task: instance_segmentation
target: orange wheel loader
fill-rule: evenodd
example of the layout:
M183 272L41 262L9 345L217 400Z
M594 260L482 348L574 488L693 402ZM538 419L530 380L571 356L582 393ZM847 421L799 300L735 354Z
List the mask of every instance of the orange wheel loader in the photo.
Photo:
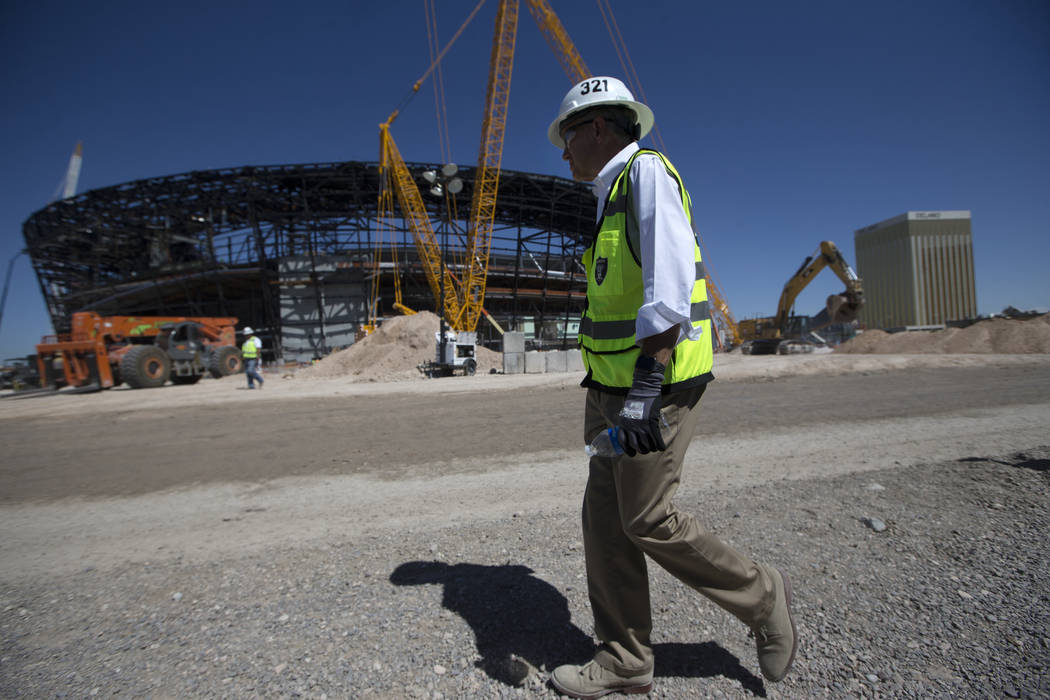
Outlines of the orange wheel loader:
M56 389L61 385L86 389L104 389L124 383L133 388L163 386L169 379L176 384L194 384L206 373L219 377L241 372L243 361L235 339L236 317L201 317L101 316L93 311L73 313L71 333L44 337L36 347L38 368L42 387Z

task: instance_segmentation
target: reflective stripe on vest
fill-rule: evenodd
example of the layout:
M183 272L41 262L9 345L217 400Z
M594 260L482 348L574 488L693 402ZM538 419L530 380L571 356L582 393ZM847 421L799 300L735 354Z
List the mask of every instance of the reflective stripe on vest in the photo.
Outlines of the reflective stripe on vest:
M588 374L585 384L623 393L632 385L634 367L639 351L635 336L637 312L644 302L644 287L638 254L636 234L633 243L630 229L637 227L628 214L630 168L636 158L643 153L658 156L678 185L687 219L691 220L689 196L678 173L662 154L648 149L635 152L612 185L595 240L582 257L588 278L587 303L579 329L579 343ZM698 244L694 241L695 280L691 295L690 319L694 328L702 328L701 337L697 341L684 340L676 346L665 374L665 390L673 390L708 381L713 363L713 351L705 272Z
M242 355L244 359L255 359L258 355L258 348L253 339L250 338L245 341L241 348Z

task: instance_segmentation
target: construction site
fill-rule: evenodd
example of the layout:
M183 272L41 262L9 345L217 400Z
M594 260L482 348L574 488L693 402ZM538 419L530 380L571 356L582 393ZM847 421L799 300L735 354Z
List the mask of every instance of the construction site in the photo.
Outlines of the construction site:
M89 310L103 316L232 317L261 331L265 362L304 363L348 346L389 318L419 310L436 311L453 331L475 333L481 345L498 346L503 329L524 333L531 348L567 347L574 343L585 279L579 261L593 217L594 199L586 186L564 178L500 169L518 19L518 2L501 2L496 20L480 147L476 167L405 162L396 145L392 129L398 109L379 127L380 162L319 163L200 171L125 183L75 195L75 181L66 197L31 215L23 227L24 239L56 334L70 334L73 312ZM587 76L586 66L546 0L529 0L527 6L573 81ZM414 85L415 92L437 67L458 32ZM69 168L73 179L79 171L80 145Z
M589 243L596 202L587 184L560 177L500 168L519 12L517 1L500 3L495 20L477 166L406 162L394 140L395 125L404 102L379 125L380 160L225 168L138 180L75 194L82 153L79 143L72 157L63 197L31 215L23 224L23 236L55 334L40 341L34 362L40 388L108 389L125 381L135 388L240 372L240 358L232 358L237 324L255 329L264 366L286 369L308 366L366 339L386 322L429 311L439 318L433 357L415 363L422 377L478 372L480 351L504 352L503 363L488 362L482 371L523 372L544 362L527 353L575 349L587 278L580 260ZM860 275L832 241L823 241L786 280L774 316L737 320L713 275L714 263L705 258L705 281L714 350L752 355L805 353L837 346L866 329L970 323L977 317L968 212L909 212L903 216L857 231ZM572 83L590 75L586 63L546 0L528 0L525 4ZM796 312L795 301L825 268L845 285L814 313ZM433 62L412 86L408 99L439 71L442 58L477 12L479 4L440 52L431 36ZM611 35L630 69L629 54L609 6L598 3ZM167 343L178 323L190 325L187 344ZM149 332L131 334L146 318ZM572 355L555 365L577 366ZM508 358L504 333L513 347Z
M594 230L596 199L587 185L560 176L503 169L500 160L520 2L498 1L477 165L405 160L395 142L398 108L379 127L380 159L200 170L75 192L76 150L65 196L30 215L23 236L55 332L39 341L27 372L0 391L0 531L0 696L447 698L561 697L547 681L554 666L589 658L596 639L580 527L580 504L588 479L578 338L588 276L580 262ZM789 263L769 289L774 315L737 319L714 276L707 279L715 367L673 499L714 533L791 572L801 643L793 673L777 685L763 682L750 630L653 564L651 571L656 691L661 698L1046 697L1050 692L1046 559L1050 554L1050 313L978 319L969 211L908 211L854 231L855 262L828 239ZM546 0L524 1L571 83L589 75L585 62ZM803 290L823 274L842 284L820 309L795 309ZM253 334L260 338L265 386L250 392L243 369ZM414 93L430 79L458 32L411 87Z
M500 169L519 9L517 1L500 3L496 18L477 166L405 162L394 140L398 107L379 127L380 161L257 166L193 172L129 182L75 194L82 153L79 143L71 161L63 197L31 215L23 224L23 237L56 335L43 354L61 352L54 342L83 342L87 337L73 337L75 312L90 312L119 325L139 317L233 319L258 331L265 365L304 365L355 343L389 319L427 309L464 342L499 351L504 331L521 333L528 350L575 348L586 277L580 262L593 222L595 199L586 184L555 176ZM542 0L525 3L572 83L589 75L586 65L554 11ZM712 316L722 330L713 341L726 350L741 342L736 323L713 278L707 278ZM437 70L459 31L412 87L414 93ZM65 375L73 385L99 384L83 372ZM64 357L65 366L83 362L71 346ZM109 345L110 362L115 368L120 350ZM41 375L61 375L60 370L41 367ZM453 365L435 350L436 363ZM463 30L481 7L480 3L463 23Z

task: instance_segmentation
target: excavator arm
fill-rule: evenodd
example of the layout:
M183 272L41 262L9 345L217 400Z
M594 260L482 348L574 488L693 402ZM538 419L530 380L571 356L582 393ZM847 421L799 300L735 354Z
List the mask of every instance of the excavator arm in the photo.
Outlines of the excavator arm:
M847 287L842 294L832 295L828 298L825 310L818 314L812 327L815 328L832 323L844 323L855 319L864 302L863 290L861 280L846 261L836 246L831 241L822 241L818 251L805 259L800 267L784 286L778 305L775 326L782 332L786 329L791 310L797 297L819 272L828 266Z

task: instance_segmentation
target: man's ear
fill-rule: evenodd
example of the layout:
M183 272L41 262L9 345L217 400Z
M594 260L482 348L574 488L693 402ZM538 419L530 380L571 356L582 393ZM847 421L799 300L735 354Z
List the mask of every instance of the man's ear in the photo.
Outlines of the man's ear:
M603 136L608 133L609 125L605 117L601 115L596 115L589 126L590 126L596 130L595 136L598 137Z

